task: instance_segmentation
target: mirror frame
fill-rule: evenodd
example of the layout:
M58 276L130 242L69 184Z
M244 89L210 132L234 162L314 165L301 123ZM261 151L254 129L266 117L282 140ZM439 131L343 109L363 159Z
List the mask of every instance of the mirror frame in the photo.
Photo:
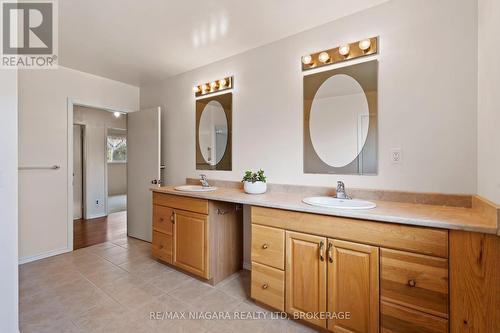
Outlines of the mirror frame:
M226 93L198 99L196 101L196 124L195 128L196 152L196 170L219 170L232 171L232 93ZM199 129L201 117L205 107L210 101L218 101L222 106L227 120L228 132L226 149L222 158L216 165L211 165L206 162L201 152L199 141Z
M304 173L315 174L335 174L358 175L376 175L378 171L378 121L377 117L378 109L378 60L372 60L364 62L304 76L303 79L303 123L304 127L303 156L303 169ZM342 74L348 75L355 79L362 87L368 102L369 114L370 119L367 138L361 152L348 164L342 167L334 167L324 162L317 153L312 143L309 123L312 105L315 95L324 82L332 76ZM375 162L372 163L363 163L363 156L366 156ZM370 73L367 78L360 79L362 73ZM366 95L370 91L376 91L370 98Z

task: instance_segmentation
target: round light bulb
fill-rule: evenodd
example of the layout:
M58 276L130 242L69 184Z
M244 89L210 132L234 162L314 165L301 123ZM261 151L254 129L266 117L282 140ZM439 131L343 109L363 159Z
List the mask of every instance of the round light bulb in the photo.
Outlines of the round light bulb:
M321 52L318 57L319 61L323 63L326 63L330 58L329 54L326 52Z
M113 114L115 118L119 118L121 115L121 113L119 112L114 112Z
M349 44L344 44L346 45L341 45L339 48L339 52L342 56L346 56L348 55L350 51L350 47Z
M307 55L302 57L302 62L304 65L308 65L312 63L312 59L311 55Z
M202 84L202 92L205 92L209 90L210 88L208 84L204 84L203 86Z
M361 40L358 45L361 50L365 52L369 50L371 46L371 40L369 39L363 39L365 40Z
M196 93L198 93L200 91L200 87L198 86L194 86L193 88L193 92Z
M210 83L210 88L213 90L217 88L217 83L218 82L214 81Z
M225 79L221 79L220 81L219 79L219 86L221 87L225 87L227 83Z

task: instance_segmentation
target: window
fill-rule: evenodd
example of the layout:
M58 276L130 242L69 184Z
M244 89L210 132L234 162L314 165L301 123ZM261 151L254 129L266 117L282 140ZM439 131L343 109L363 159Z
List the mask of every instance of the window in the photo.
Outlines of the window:
M108 163L118 162L122 162L122 163L127 161L127 149L126 136L110 135L107 138L107 159Z

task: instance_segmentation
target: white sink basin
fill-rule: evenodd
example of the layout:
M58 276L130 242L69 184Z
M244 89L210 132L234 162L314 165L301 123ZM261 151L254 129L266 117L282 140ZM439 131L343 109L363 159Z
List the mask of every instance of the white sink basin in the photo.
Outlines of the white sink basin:
M303 199L302 201L307 204L315 206L329 208L350 210L354 210L371 209L376 207L375 203L363 200L355 199L340 199L332 197L328 197L308 197Z
M200 185L184 185L180 186L177 186L173 188L178 191L191 192L209 192L217 190L217 187L212 186L208 187L204 187Z

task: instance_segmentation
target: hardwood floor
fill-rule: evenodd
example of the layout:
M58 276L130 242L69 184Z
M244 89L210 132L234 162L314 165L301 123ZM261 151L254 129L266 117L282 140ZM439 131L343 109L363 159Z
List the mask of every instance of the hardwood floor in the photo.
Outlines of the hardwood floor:
M127 222L127 215L126 211L119 212L110 214L106 217L86 220L82 219L74 220L74 227L73 231L74 243L74 250L109 241L121 238L126 238L127 234L126 226Z

